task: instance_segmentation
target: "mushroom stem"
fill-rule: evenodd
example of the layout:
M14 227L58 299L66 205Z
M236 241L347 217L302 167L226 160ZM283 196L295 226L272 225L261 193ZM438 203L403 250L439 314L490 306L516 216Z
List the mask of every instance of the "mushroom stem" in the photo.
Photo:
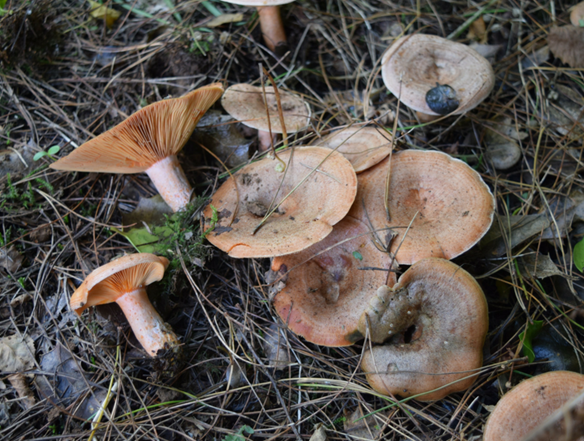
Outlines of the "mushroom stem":
M276 134L271 135L269 131L266 131L258 130L258 137L259 145L258 147L260 152L264 152L271 149L272 143L273 142L275 143Z
M158 351L164 349L172 349L178 346L178 338L156 311L149 300L145 288L143 287L130 292L125 293L116 299L116 303L120 306L126 317L137 339L148 353L153 357L157 356Z
M260 26L266 44L272 52L276 53L277 48L287 45L287 40L279 10L279 6L262 6L264 7L257 7L260 20Z
M174 212L183 210L189 202L192 189L179 163L176 155L171 155L153 164L146 172L161 196Z

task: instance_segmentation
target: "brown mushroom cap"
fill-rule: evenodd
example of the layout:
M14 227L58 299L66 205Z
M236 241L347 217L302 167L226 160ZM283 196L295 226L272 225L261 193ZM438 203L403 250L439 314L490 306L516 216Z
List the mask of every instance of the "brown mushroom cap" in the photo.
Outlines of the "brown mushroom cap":
M361 172L375 165L388 156L391 151L391 143L392 137L390 133L380 128L368 126L366 127L353 126L334 131L321 139L314 142L314 145L322 146L333 149L342 154L352 163L357 173Z
M388 222L384 205L386 176L388 172L389 159L360 174L358 192L355 202L349 214L366 222L370 221L375 230L390 226L397 235L393 241L390 249L394 254L403 240L396 257L399 264L411 264L425 257L438 257L451 259L470 249L488 230L493 220L495 201L489 189L477 172L461 161L441 152L431 151L406 150L392 154L389 193L389 209L392 220ZM404 233L417 212L418 213L404 240Z
M553 371L525 380L504 395L498 403L487 421L484 432L484 441L515 441L520 440L538 426L546 418L584 390L584 375L566 371Z
M464 270L453 263L443 259L430 258L419 261L403 274L393 288L381 287L360 320L359 329L364 335L368 330L372 341L384 344L375 346L364 354L361 366L371 387L383 394L392 394L408 397L430 391L442 387L442 389L417 397L418 400L429 401L438 400L451 393L467 389L475 381L477 373L471 371L482 367L482 350L488 328L487 302L481 288L473 277Z
M321 147L295 147L292 162L290 158L292 150L278 153L279 157L288 165L286 172L278 172L274 169L280 163L276 160L266 158L246 166L225 182L216 192L204 212L204 230L212 226L213 206L217 210L219 219L212 232L206 236L210 242L233 257L245 258L254 257L270 257L298 252L323 239L332 231L332 226L340 221L347 213L355 197L357 181L355 172L349 161L340 154ZM252 234L266 213L277 192L276 204L289 195L278 209L256 233ZM284 182L280 188L282 178Z
M243 83L231 86L224 93L221 102L226 112L245 125L263 131L269 131L268 120L266 114L266 105L262 88ZM310 109L307 103L300 97L291 93L279 90L281 104L287 133L294 133L307 127L310 120ZM283 133L273 87L265 86L265 92L267 107L269 111L271 128L272 133Z
M274 298L274 308L291 331L316 344L327 346L348 346L363 337L357 330L358 321L370 299L375 295L378 287L386 284L387 272L391 263L389 255L378 250L373 243L367 227L363 222L347 216L333 227L333 232L323 240L299 253L274 258L271 269L279 274L287 274L285 280L286 286ZM395 283L395 273L390 274L390 284Z
M488 61L472 48L434 35L415 34L400 38L391 45L384 55L382 61L382 77L387 88L406 105L412 109L430 115L437 115L426 103L426 93L437 85L436 83L449 85L455 90L460 104L453 114L460 114L472 109L485 99L493 89L495 77L492 67Z
M201 117L223 92L222 84L216 83L195 90L182 97L160 101L149 105L138 111L116 126L82 145L67 156L50 165L51 168L59 170L113 173L138 173L146 171L154 164L172 155L177 155L191 135Z

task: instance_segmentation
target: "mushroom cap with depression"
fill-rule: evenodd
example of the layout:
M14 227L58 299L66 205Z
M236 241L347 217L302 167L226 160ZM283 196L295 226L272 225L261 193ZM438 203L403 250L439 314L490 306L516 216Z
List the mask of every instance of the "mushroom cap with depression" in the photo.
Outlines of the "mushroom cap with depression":
M487 303L482 290L474 278L464 270L450 261L436 258L427 258L416 263L401 276L393 289L382 285L359 322L359 331L364 335L368 334L373 342L381 344L365 352L361 366L371 387L381 393L398 395L405 397L421 394L417 399L423 401L438 400L451 393L467 389L475 380L482 363L483 346L488 329L488 316Z
M434 35L414 34L397 39L385 53L382 60L382 77L387 88L407 106L424 114L435 115L439 114L431 109L426 102L426 94L438 85L449 85L455 92L460 105L452 113L458 114L471 110L486 98L494 87L494 72L489 62L472 48Z
M284 133L280 120L276 98L273 87L265 86L265 101L262 88L243 83L233 85L226 90L221 101L223 108L233 117L245 125L266 132L271 129L271 133ZM301 97L279 89L280 99L287 133L294 133L307 127L310 121L310 107ZM269 111L269 125L267 116Z
M394 253L399 264L411 264L425 257L437 257L451 259L470 249L488 231L494 216L495 201L489 189L479 174L465 163L444 153L433 151L405 150L396 153L376 166L360 174L357 197L349 215L370 223L373 229L391 228L396 235L389 250ZM389 222L384 203L387 172L390 176L389 191ZM414 218L411 228L406 232L408 226Z
M376 248L366 224L348 216L333 227L333 232L323 240L301 252L274 258L270 269L281 276L286 285L275 297L273 303L275 309L281 318L293 332L316 344L327 346L349 346L362 337L361 333L356 332L359 319L365 307L376 293L378 287L387 283L387 272L391 264L390 256ZM395 273L391 272L389 279L391 285L396 282Z
M213 244L233 257L245 258L256 257L271 257L298 252L323 239L332 231L332 226L345 217L355 197L357 186L356 174L350 162L340 154L321 147L297 147L277 154L287 165L285 172L276 171L279 161L267 158L249 164L227 180L216 192L203 214L204 230L215 227L206 237ZM280 205L259 229L255 231L273 203ZM217 222L212 221L216 212ZM289 160L293 151L293 159Z

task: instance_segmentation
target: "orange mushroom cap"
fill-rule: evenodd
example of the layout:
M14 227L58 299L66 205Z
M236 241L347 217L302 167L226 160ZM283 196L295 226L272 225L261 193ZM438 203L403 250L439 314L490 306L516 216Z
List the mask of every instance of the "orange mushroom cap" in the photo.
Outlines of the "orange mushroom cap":
M121 307L137 338L151 356L156 356L159 350L176 348L178 340L175 334L154 309L148 298L145 287L153 282L161 280L170 261L165 258L146 253L140 253L122 257L94 270L77 289L72 296L70 302L71 307L79 316L87 307L116 302Z
M333 227L333 232L323 240L299 253L274 258L271 269L279 274L287 273L285 280L286 286L274 297L274 309L292 331L313 343L326 346L348 346L363 337L357 330L358 321L369 301L376 293L378 287L386 283L387 275L391 262L390 255L378 250L373 243L368 227L362 222L348 216ZM391 284L395 283L395 273L392 272L389 278Z
M477 372L472 372L482 366L482 350L488 329L488 316L487 303L482 290L474 278L460 267L444 259L428 258L417 262L400 277L398 283L392 288L381 286L360 320L359 330L364 336L367 331L374 343L383 343L364 353L361 366L371 387L380 393L399 395L405 397L421 394L417 399L423 401L438 400L451 393L467 389L476 379Z
M349 215L370 223L374 229L389 227L397 234L392 243L390 251L395 254L399 264L411 264L425 257L438 257L451 259L470 249L488 231L494 216L495 201L489 189L477 172L461 161L441 152L431 151L407 150L392 154L389 190L389 212L392 219L388 221L384 204L386 179L390 163L389 159L360 174L357 197ZM414 223L403 239L408 226L415 216Z
M495 84L494 72L489 62L471 47L433 35L415 34L402 37L394 42L385 53L382 59L382 76L386 87L408 107L425 114L438 115L426 104L426 93L436 87L436 83L449 85L456 93L459 103L453 114L460 114L474 108L488 96Z
M356 174L350 162L340 154L321 147L295 147L292 161L290 157L292 150L277 153L288 166L285 172L275 171L278 161L266 158L247 165L226 181L216 192L203 214L204 230L209 229L213 224L213 207L218 211L218 221L206 238L213 244L233 257L245 258L254 257L271 257L298 252L323 239L332 231L332 226L340 221L347 213L355 197L357 186ZM275 204L282 203L258 231L254 231L268 210L273 200Z
M484 441L515 441L520 440L532 431L549 416L573 398L584 391L584 375L578 373L566 371L554 371L542 374L523 381L502 397L487 421L484 432ZM558 435L557 439L565 439Z

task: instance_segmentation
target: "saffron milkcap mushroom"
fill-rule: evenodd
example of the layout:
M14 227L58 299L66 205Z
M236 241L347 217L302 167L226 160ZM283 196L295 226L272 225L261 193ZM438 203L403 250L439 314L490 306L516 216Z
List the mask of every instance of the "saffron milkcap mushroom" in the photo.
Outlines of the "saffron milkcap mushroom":
M284 132L280 118L273 86L265 86L265 100L263 89L246 83L231 85L226 91L222 98L221 103L226 112L245 125L258 130L258 135L261 151L267 150L270 146L272 141L270 133L279 134ZM304 129L309 125L311 112L309 105L299 96L279 89L280 102L283 110L284 123L287 134L291 134ZM269 122L267 114L269 112Z
M278 55L283 54L287 45L287 40L279 10L279 6L293 2L295 0L223 0L229 3L245 6L252 6L257 7L260 22L260 26L264 40L269 49Z
M114 173L137 173L146 172L164 200L175 212L184 209L189 202L192 189L177 159L178 152L182 149L194 130L199 120L208 109L223 93L222 84L216 83L195 90L182 97L160 101L144 107L113 128L86 142L67 156L53 163L50 167L57 170Z
M344 218L355 198L357 183L355 171L349 161L340 154L321 147L296 147L291 161L292 149L277 154L287 165L284 173L275 171L278 160L266 158L247 165L222 184L203 213L203 227L205 231L213 227L207 238L213 245L237 258L271 257L298 252L323 239L331 232L334 225ZM280 207L270 215L261 228L256 229L270 209L272 202ZM215 211L218 222L213 220Z
M140 253L122 257L94 270L77 289L72 296L70 302L71 309L79 315L86 309L93 306L115 302L121 307L137 339L151 357L155 357L162 350L177 351L179 342L177 337L169 326L163 320L149 301L146 291L146 286L156 281L161 280L169 262L166 258L147 253Z
M573 398L584 391L584 375L578 373L566 371L551 371L523 381L503 396L496 406L486 423L484 433L484 441L514 441L521 440L538 427L540 423ZM566 439L560 436L548 439Z
M580 2L574 6L570 9L570 21L573 26L580 27L584 27L584 2Z
M397 39L385 53L382 59L382 77L386 87L408 107L425 115L461 114L474 108L488 96L494 86L495 78L493 70L489 62L476 51L468 46L433 35L415 34ZM443 98L450 102L454 94L459 105L452 109L451 103L443 106L438 105L433 110L428 104L426 96L431 89L436 89L431 100L440 101L435 98ZM447 85L452 91L442 87Z
M482 350L488 329L488 316L487 303L482 290L474 278L462 268L447 260L436 258L428 258L417 262L404 273L393 288L385 286L380 287L359 322L359 331L364 335L368 334L373 342L380 344L365 352L361 366L371 387L380 393L398 395L405 397L421 394L417 399L423 401L438 400L451 393L464 390L471 386L478 374L475 370L482 366Z
M366 224L348 216L333 227L333 232L324 239L301 252L274 258L270 269L278 274L285 274L285 287L275 296L273 303L275 310L291 331L303 337L308 341L320 345L337 347L351 345L363 336L357 331L357 325L366 305L376 293L378 286L386 283L388 270L391 264L389 255L377 249L372 241L372 237ZM395 273L391 272L389 279L391 284L395 283Z
M374 230L390 226L396 235L391 244L390 252L396 253L396 259L399 264L410 265L425 257L437 257L452 259L474 246L488 230L493 220L495 204L493 196L479 174L465 163L444 153L435 151L405 150L393 154L391 158L360 174L358 192L355 202L349 214L358 219L371 223ZM388 171L390 176L388 204L390 219L389 221L384 203L386 188L385 184ZM406 230L412 221L411 229Z
M314 145L335 149L346 157L353 165L357 174L377 164L390 154L391 150L391 134L384 130L376 127L368 126L365 127L355 126L345 128L336 130L319 140L314 142Z

